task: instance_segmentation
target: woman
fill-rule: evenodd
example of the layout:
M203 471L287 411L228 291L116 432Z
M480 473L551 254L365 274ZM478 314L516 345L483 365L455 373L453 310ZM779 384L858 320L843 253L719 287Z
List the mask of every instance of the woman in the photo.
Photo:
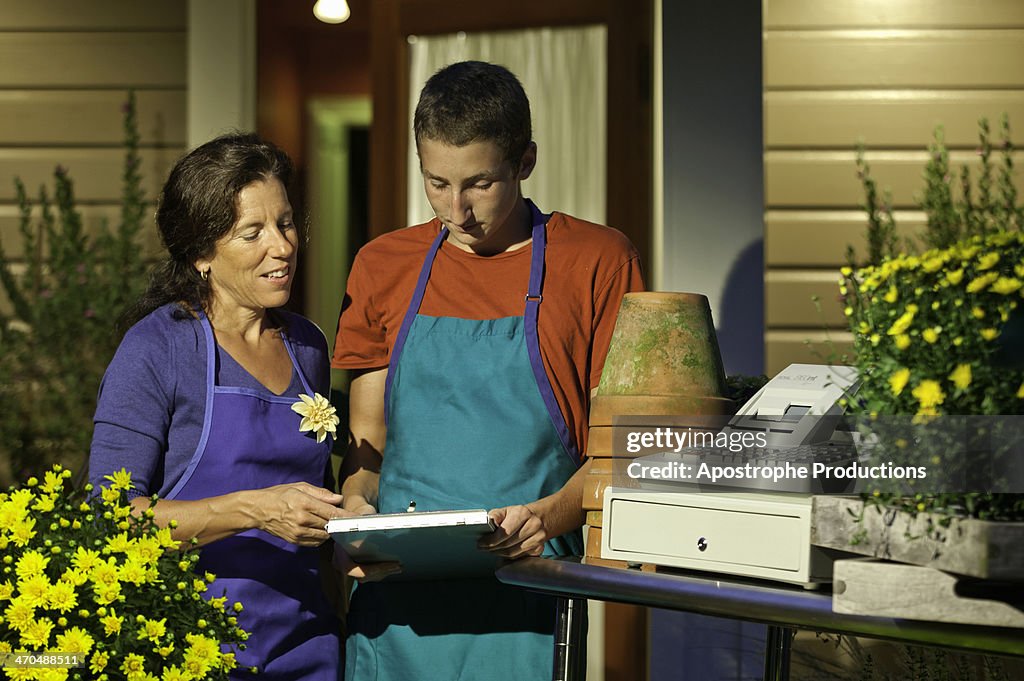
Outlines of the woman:
M197 539L203 546L200 568L218 575L209 592L244 603L238 624L250 633L247 649L238 653L238 676L252 677L247 667L256 667L264 679L338 679L339 669L338 623L322 591L318 570L318 548L328 537L323 527L342 501L330 477L329 456L336 419L332 410L320 410L318 428L300 433L310 423L291 408L329 390L327 347L323 333L308 320L280 309L288 300L294 278L299 237L285 188L293 168L284 152L252 135L228 135L200 146L175 164L161 194L156 219L169 258L157 269L135 312L135 319L107 370L100 390L90 462L90 480L101 485L104 475L123 467L130 471L139 496L131 502L140 510L149 506L148 495L160 494L155 510L157 523L177 522L172 535L179 540Z

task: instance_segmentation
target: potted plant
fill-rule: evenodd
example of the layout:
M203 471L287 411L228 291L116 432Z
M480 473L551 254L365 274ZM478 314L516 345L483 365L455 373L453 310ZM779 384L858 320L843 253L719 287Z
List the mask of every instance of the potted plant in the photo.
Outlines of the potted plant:
M924 174L925 189L918 202L928 218L921 240L924 250L897 241L888 196L880 198L861 149L858 155L858 174L865 189L869 248L867 262L843 267L839 284L856 354L853 361L862 380L860 389L850 401L850 411L870 417L905 415L919 421L952 415L1024 415L1024 363L1020 358L1024 288L1024 205L1019 204L1013 181L1012 147L1008 121L1004 116L999 143L993 144L987 120L980 120L979 169L975 182L966 166L955 172L950 166L941 128L937 128ZM815 543L981 577L1024 579L1024 563L1017 548L1024 535L1024 495L950 489L943 493L906 495L879 491L860 500L822 499ZM995 151L1002 157L998 166L991 160Z
M127 494L132 487L130 474L122 470L107 477L108 485L96 491L89 484L81 490L70 489L71 471L57 466L0 495L0 550L3 556L0 580L0 665L8 679L95 679L153 681L225 679L236 665L234 649L244 647L248 634L237 626L236 614L243 606L206 592L213 574L195 574L198 551L192 544L181 546L171 538L170 528L158 528L152 520L155 498L141 517L132 514Z

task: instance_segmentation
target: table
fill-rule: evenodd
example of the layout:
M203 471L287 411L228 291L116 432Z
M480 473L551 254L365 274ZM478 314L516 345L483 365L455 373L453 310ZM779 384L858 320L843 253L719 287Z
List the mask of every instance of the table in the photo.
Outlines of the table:
M576 643L571 625L578 599L606 600L769 624L765 664L765 681L784 679L788 676L789 643L795 629L857 635L989 654L1024 656L1024 633L1021 629L977 626L833 613L831 593L804 589L800 587L707 573L687 572L645 572L638 569L608 567L583 564L579 558L525 558L504 565L497 570L496 577L504 583L567 597L561 604L559 634L556 641L556 663L562 658L563 673L556 670L556 677L572 681L575 664L563 660Z

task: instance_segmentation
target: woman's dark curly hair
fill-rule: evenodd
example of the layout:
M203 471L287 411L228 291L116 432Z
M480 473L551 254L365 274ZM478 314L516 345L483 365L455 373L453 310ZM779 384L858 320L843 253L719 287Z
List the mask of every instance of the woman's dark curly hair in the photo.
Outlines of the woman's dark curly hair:
M168 303L179 302L186 308L207 309L212 295L209 283L201 277L194 264L199 258L212 256L217 241L231 229L237 219L237 198L242 189L256 181L277 178L287 189L293 173L293 163L282 150L253 134L228 134L204 143L180 159L172 169L159 197L156 218L157 227L168 257L154 268L147 290L125 316L125 325L129 326L154 310Z

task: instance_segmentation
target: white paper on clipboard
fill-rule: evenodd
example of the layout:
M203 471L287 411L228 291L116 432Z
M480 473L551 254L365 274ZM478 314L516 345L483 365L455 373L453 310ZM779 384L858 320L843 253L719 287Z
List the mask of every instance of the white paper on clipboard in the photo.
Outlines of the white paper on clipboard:
M433 579L490 576L502 561L500 556L477 547L478 539L496 528L484 509L452 511L436 511L370 515L331 519L326 526L326 530L354 561L365 563L396 561L402 565L402 572L386 579L391 580Z

